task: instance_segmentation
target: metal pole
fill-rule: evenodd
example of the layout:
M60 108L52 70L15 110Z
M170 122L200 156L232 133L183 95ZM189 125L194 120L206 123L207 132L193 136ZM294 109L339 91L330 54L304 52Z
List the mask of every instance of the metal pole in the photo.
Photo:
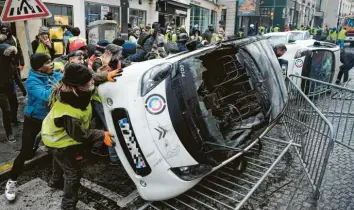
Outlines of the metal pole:
M27 38L28 51L29 59L33 53L32 48L32 47L30 39L29 29L29 25L27 20L24 21L25 28L26 40Z
M337 26L337 42L340 43L338 42L339 32L340 19L341 15L342 5L343 0L340 0L339 5L340 3L338 10Z
M297 12L297 8L296 10L297 6L297 0L295 0L294 3L294 10L293 21L293 25L295 25L296 23L296 28L297 26L298 28L296 18Z
M239 23L238 10L239 2L238 0L236 1L235 12L235 18L234 31L234 35L236 35L237 37L239 30Z
M272 23L272 27L274 27L274 20L275 12L276 0L273 0L273 16Z

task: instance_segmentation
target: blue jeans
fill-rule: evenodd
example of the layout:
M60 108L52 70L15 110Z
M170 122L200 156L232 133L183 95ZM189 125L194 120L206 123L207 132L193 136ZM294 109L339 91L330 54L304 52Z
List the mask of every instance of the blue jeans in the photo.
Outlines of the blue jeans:
M91 102L94 113L95 111L95 116L101 118L99 119L103 122L105 129L106 130L107 130L107 126L104 114L103 106L100 102L93 100ZM114 147L109 147L108 145L108 151L110 159L113 162L117 162L119 159ZM94 145L96 146L94 147L103 146L103 140L102 142L97 142L99 143Z
M344 49L344 40L338 40L338 44L339 42L340 49Z

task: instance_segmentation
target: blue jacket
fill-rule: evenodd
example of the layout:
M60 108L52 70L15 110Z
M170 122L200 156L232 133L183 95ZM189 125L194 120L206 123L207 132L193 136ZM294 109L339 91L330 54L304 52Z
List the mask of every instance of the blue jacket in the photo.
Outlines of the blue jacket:
M26 81L26 86L28 97L27 103L25 108L25 112L26 116L37 119L43 120L50 111L50 107L48 106L49 98L53 88L52 84L56 84L62 79L62 74L58 72L54 72L53 75L47 75L36 72L30 69L29 75Z

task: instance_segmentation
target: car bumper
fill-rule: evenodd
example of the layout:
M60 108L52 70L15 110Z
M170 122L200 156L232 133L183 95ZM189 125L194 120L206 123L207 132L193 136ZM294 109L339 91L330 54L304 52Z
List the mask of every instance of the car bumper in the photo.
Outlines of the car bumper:
M156 137L160 134L153 128L156 124L163 123L154 115L149 115L146 106L146 98L136 95L140 87L128 82L124 84L122 80L117 83L109 83L103 84L104 88L100 88L100 94L103 99L103 103L108 129L113 133L116 144L115 148L122 163L128 174L135 184L140 195L143 199L152 201L157 200L165 200L179 195L191 188L200 181L200 179L189 181L182 180L171 171L171 166L164 156L164 152L160 152L161 147L157 146ZM141 153L144 164L148 168L141 173L137 172L141 169L136 169L132 163L132 159L127 152L127 145L124 145L124 139L127 143L127 138L121 135L118 127L119 123L116 114L117 110L126 114L130 122L131 133L134 135L130 140L136 141L138 148L135 152ZM184 155L189 155L187 151L181 146L178 153L173 158L178 158L182 160ZM159 84L162 86L153 91L161 91L164 84ZM110 100L109 104L106 100ZM166 114L169 111L165 110ZM172 120L164 118L166 120ZM160 143L164 141L162 139Z

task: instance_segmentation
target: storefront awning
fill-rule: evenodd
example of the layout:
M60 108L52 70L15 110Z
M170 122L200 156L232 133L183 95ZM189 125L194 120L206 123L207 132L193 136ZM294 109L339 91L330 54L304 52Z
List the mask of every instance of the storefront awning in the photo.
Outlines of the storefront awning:
M187 5L177 2L173 1L159 1L157 4L157 10L158 12L167 14L180 16L187 17L188 11L188 10L190 7L191 6Z

